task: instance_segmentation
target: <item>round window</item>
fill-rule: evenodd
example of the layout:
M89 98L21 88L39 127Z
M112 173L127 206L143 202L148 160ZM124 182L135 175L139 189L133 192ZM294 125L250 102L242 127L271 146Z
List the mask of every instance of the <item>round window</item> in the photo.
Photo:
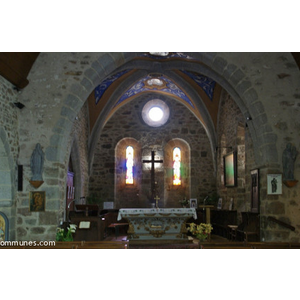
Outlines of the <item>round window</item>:
M169 108L166 104L166 103L161 100L157 99L153 99L155 100L148 101L143 108L142 113L142 117L146 124L153 127L158 127L163 125L168 121L169 117Z

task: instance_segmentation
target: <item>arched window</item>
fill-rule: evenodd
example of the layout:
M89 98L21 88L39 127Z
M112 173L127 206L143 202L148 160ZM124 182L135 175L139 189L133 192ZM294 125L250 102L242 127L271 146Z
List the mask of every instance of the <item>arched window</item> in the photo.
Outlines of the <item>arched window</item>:
M134 160L133 162L134 154L134 150L132 146L128 146L126 149L126 184L133 184L133 170Z
M177 147L173 149L173 185L181 185L181 152L180 148Z

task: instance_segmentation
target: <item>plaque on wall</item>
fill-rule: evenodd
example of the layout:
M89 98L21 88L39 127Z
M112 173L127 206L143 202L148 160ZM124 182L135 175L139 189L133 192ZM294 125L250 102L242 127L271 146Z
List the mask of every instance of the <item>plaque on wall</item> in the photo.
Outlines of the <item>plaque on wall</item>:
M267 191L268 195L277 195L282 194L282 174L268 174L267 177Z

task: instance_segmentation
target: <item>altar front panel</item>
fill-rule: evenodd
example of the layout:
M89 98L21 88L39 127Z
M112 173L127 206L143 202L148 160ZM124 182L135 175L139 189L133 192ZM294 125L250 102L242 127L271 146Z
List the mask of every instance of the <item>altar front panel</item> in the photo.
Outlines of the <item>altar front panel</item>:
M118 220L123 218L127 220L129 224L128 232L127 232L129 240L142 240L165 239L187 239L186 221L192 217L196 219L197 217L196 208L168 208L166 209L163 208L159 209L119 209Z

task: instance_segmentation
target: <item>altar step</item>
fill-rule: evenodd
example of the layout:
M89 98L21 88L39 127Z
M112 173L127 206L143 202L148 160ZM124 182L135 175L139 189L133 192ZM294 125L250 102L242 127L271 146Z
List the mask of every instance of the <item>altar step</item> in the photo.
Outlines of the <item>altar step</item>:
M199 249L199 245L198 241L188 240L135 240L133 241L129 241L129 249ZM116 237L115 235L108 235L110 236L106 237L105 241L127 241L127 236L125 235L120 235ZM211 238L211 242L216 243L228 243L228 239L225 238L217 235L212 235Z

